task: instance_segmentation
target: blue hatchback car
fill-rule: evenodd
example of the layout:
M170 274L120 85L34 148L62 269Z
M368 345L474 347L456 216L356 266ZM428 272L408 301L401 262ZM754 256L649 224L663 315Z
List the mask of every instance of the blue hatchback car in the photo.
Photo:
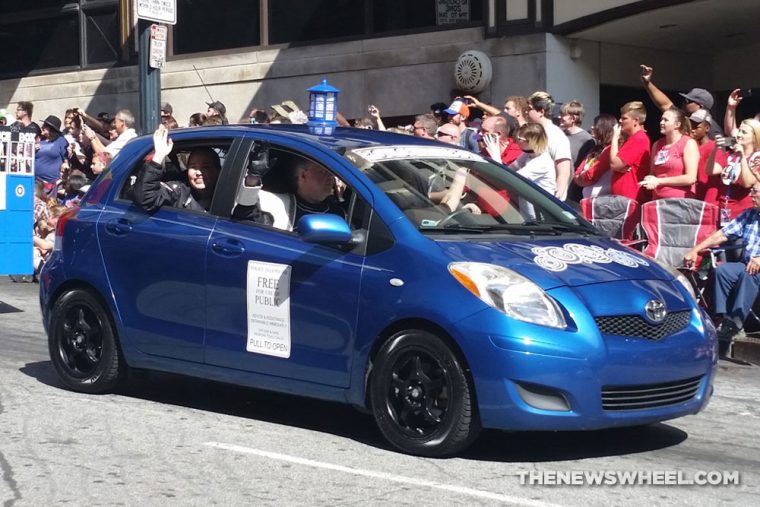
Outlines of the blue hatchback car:
M91 187L78 209L60 219L53 254L41 272L40 299L52 363L67 387L96 394L114 389L130 368L159 370L344 403L370 410L386 440L405 453L441 457L461 452L484 427L506 430L587 430L652 423L699 412L710 399L717 356L715 329L706 314L697 306L687 280L600 233L568 207L522 177L482 157L451 146L390 133L338 128L331 134L317 133L305 126L238 126L172 130L173 149L164 166L152 163L165 188L194 179L193 152L214 153L221 169L205 209L166 204L152 208L138 205L145 192L137 189L155 145L149 135L132 140ZM336 192L327 206L301 209L299 171L306 164ZM257 205L275 221L260 221L239 210Z

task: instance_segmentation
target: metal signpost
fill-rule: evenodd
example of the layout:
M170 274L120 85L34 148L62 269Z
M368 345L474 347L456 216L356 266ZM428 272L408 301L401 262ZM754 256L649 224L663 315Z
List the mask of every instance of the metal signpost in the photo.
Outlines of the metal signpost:
M175 25L177 20L176 0L134 0L136 15L138 19L139 43L138 56L139 104L138 126L141 133L145 134L154 131L160 122L160 105L161 97L160 70L165 63L166 53L167 27L163 25L157 25L150 22L165 23Z

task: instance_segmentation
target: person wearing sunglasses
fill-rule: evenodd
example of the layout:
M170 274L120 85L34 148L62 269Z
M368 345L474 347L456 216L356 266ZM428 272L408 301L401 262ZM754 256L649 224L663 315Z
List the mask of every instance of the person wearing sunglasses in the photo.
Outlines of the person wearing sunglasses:
M726 152L722 150L712 151L716 148L715 141L709 138L708 134L712 117L707 109L700 109L688 116L691 128L691 137L696 141L699 151L699 160L695 193L697 199L719 206L719 197L723 185L720 176L727 162ZM713 160L708 167L708 162L711 153L714 153Z
M652 80L654 71L652 67L643 64L639 66L640 68L640 78L644 87L651 99L662 113L674 106L679 107L669 97L656 86ZM714 99L711 93L705 89L701 88L692 88L688 93L679 93L683 100L681 107L689 116L700 109L711 110L714 104ZM723 132L720 127L711 116L710 123L710 129L708 134L711 139Z

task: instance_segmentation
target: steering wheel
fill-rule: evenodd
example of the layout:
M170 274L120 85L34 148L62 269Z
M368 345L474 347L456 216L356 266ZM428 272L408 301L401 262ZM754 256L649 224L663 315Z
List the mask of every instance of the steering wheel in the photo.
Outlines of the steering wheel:
M449 224L453 222L455 217L467 213L471 211L465 208L461 208L452 212L439 222L438 221L437 227L444 227Z

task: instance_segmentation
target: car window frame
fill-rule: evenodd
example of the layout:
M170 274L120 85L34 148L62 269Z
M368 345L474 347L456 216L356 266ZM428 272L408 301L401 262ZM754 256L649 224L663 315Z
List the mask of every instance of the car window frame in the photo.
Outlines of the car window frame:
M311 145L290 138L270 135L248 135L242 139L234 154L236 175L229 174L221 191L218 183L211 210L217 219L238 223L276 233L297 236L297 232L280 229L268 225L242 220L235 220L231 215L238 189L244 180L248 155L258 141L269 143L273 149L290 153L310 160L323 167L344 182L351 191L351 201L346 206L346 221L352 231L365 231L365 240L347 251L353 254L364 256L387 248L395 242L390 228L383 221L382 226L375 225L380 218L374 208L372 193L366 188L366 184L350 172L354 169L339 155L330 150L320 150ZM382 241L371 241L372 228L380 230L391 237ZM360 199L364 204L364 210L359 210L356 202ZM355 227L353 223L356 218L361 221L361 227ZM334 169L335 165L344 169L342 173ZM361 213L360 217L354 217L354 213ZM373 248L367 245L383 245Z
M229 173L239 172L234 169L234 165L237 161L236 156L241 143L241 137L231 132L220 133L219 137L206 135L201 137L182 135L183 133L174 134L170 132L169 137L174 144L172 152L189 151L188 146L217 148L223 144L229 146L220 170L218 182L214 192L209 210L205 212L197 211L186 208L173 208L179 211L191 213L214 215L213 211L219 199L220 191L220 183L225 180L221 175ZM146 143L144 147L125 169L125 175L119 183L114 193L113 202L119 204L127 204L136 205L131 199L125 196L127 187L134 184L131 180L136 176L146 162L146 157L154 150L153 143ZM182 174L186 172L187 168L182 168Z

